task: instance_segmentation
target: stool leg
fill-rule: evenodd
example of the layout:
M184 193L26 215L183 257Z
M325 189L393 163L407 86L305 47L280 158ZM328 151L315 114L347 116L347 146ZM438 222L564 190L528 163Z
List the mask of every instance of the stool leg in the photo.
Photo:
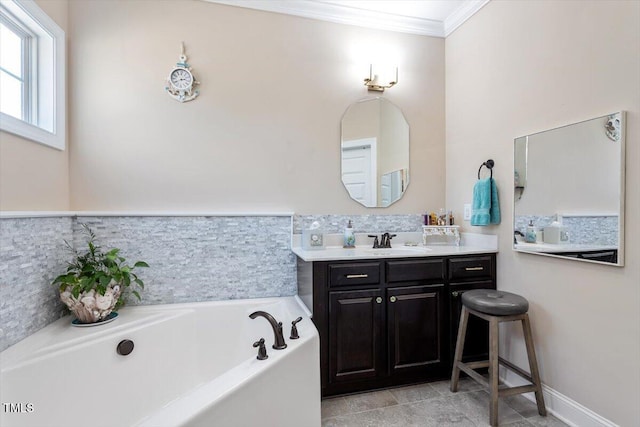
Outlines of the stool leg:
M453 367L451 380L450 389L453 393L457 391L460 372L458 364L462 360L462 356L464 347L464 343L466 334L467 325L469 314L465 307L463 305L461 312L459 327L457 337L455 353L453 363Z
M490 426L498 426L498 402L499 392L498 390L499 382L499 323L497 317L492 317L489 323L490 331L489 366L489 373L490 377L489 381L490 389Z
M546 412L539 373L537 360L533 343L532 333L528 314L525 313L522 322L524 336L528 357L532 381L536 387L535 396L539 414L546 417Z

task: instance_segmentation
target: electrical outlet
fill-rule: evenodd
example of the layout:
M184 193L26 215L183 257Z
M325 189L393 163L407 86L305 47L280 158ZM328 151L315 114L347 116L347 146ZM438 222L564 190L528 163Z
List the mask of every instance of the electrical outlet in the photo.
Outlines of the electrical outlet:
M471 217L471 204L464 204L464 212L463 217L465 221L469 221Z

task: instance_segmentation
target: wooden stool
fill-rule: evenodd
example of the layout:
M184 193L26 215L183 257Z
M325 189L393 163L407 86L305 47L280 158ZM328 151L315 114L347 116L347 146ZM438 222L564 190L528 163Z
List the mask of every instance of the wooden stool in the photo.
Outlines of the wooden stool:
M534 391L539 414L545 416L546 412L528 314L528 301L521 296L503 291L480 289L466 292L462 294L462 307L460 323L458 333L450 388L453 393L457 391L460 372L462 370L476 381L488 387L490 394L490 426L498 426L498 397L530 392ZM530 374L509 362L499 357L499 326L500 322L518 321L522 323L531 374ZM490 337L489 360L476 362L462 363L462 357L469 313L489 322ZM524 386L498 388L499 363L532 383ZM489 367L489 382L474 370L476 369Z

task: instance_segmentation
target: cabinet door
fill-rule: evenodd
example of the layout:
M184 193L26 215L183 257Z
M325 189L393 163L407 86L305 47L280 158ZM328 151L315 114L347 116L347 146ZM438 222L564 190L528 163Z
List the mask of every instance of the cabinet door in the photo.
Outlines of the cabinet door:
M488 322L475 316L471 315L468 320L463 357L463 361L478 360L484 360L488 359L488 351L489 335ZM450 360L453 360L462 306L461 296L466 290L481 289L495 289L495 283L490 280L485 281L479 281L456 284L451 284L450 287Z
M434 372L446 366L447 360L445 311L444 284L432 285L411 286L391 288L387 289L388 330L390 367L392 375L410 374L414 372L425 373L425 370Z
M329 292L329 379L331 383L364 379L376 377L384 371L384 345L383 341L384 309L382 290L378 289Z

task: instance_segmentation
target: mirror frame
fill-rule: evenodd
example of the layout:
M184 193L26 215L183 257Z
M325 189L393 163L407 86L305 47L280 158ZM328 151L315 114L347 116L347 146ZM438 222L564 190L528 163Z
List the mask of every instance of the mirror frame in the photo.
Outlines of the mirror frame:
M512 245L513 251L518 252L539 255L551 257L618 267L624 267L624 234L625 190L626 173L625 166L626 124L626 111L618 111L612 113L569 124L519 137L514 139L513 158L514 171L516 171L517 160L516 157L516 145L521 138L527 139L526 156L526 174L525 178L528 182L529 154L528 137L588 122L594 120L606 118L618 114L621 121L619 143L620 143L619 164L619 179L617 180L619 187L618 220L617 257L616 263L586 259L551 253L535 250L526 250L521 247L515 242L516 220L516 204L521 197L526 193L526 185L520 188L514 184L513 212L512 219L512 229L514 232L514 242Z

